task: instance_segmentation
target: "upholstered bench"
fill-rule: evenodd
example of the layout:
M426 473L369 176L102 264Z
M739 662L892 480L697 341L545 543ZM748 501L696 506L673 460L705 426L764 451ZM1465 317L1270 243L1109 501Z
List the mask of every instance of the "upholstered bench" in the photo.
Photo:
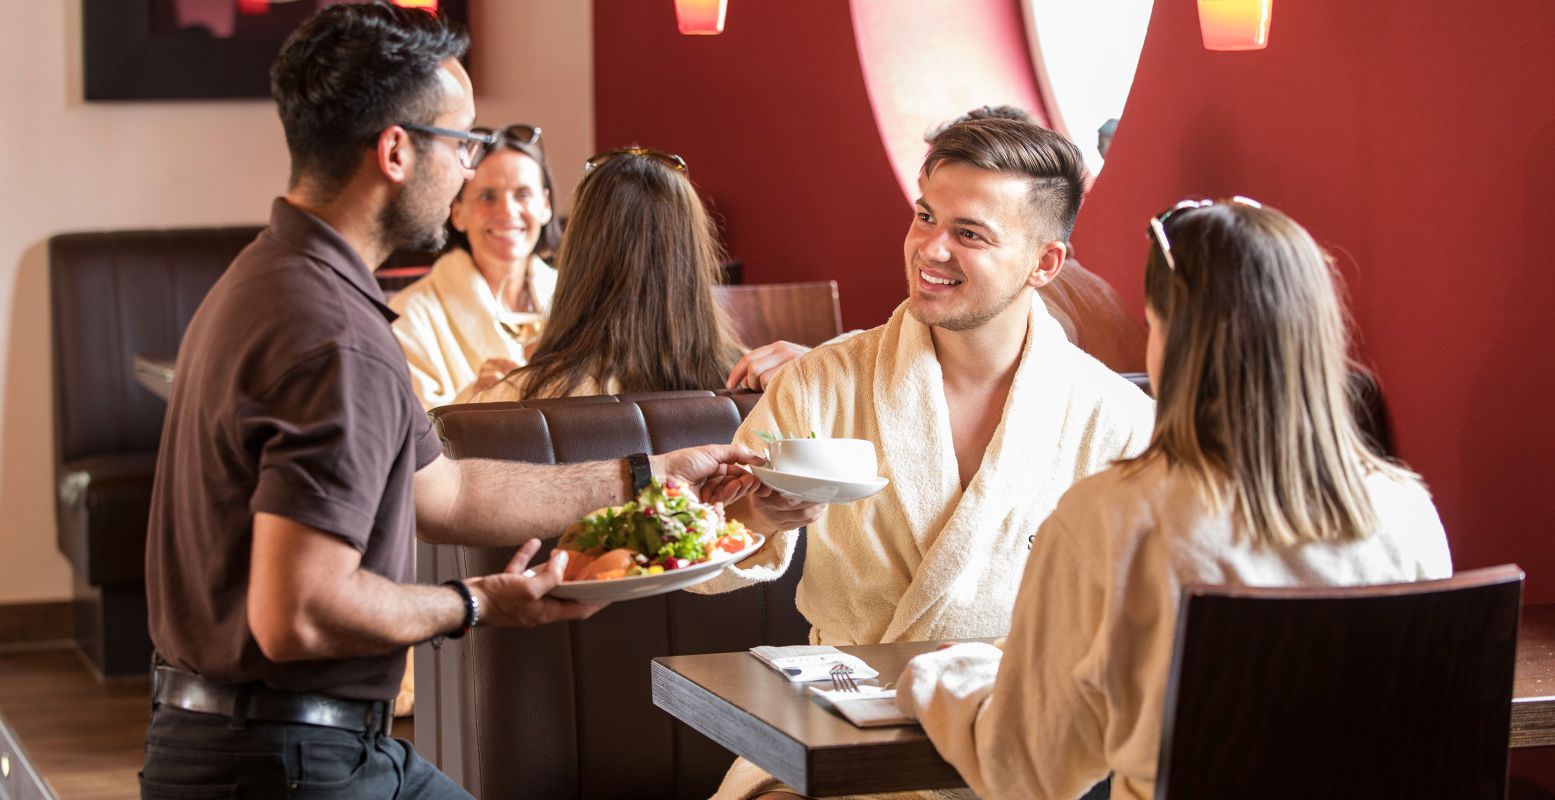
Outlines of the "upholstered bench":
M74 637L80 649L101 676L144 674L150 665L144 580L145 538L151 486L167 403L136 381L133 359L138 356L171 357L177 352L184 330L207 292L239 252L257 237L259 226L57 234L48 242L53 352L54 451L58 546L72 564L74 575ZM400 251L389 258L388 266L431 263L431 254Z

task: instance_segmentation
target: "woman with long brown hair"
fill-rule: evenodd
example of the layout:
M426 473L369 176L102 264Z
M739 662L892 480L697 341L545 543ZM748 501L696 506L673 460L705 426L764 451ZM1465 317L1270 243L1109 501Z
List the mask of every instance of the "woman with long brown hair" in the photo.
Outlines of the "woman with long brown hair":
M1231 202L1187 201L1150 221L1152 248L1146 269L1147 365L1157 400L1156 428L1145 452L1072 486L1035 537L1004 651L985 644L956 646L915 659L901 675L898 704L921 721L936 745L981 797L1074 798L1112 771L1112 797L1152 798L1180 588L1190 583L1254 586L1360 585L1444 578L1452 572L1447 540L1432 500L1416 474L1370 450L1353 417L1346 388L1349 363L1345 316L1328 259L1306 230L1281 213L1240 197Z
M527 364L475 399L483 401L719 387L744 350L712 294L723 255L714 228L680 156L636 147L606 152L588 160L557 255L558 282L546 328Z

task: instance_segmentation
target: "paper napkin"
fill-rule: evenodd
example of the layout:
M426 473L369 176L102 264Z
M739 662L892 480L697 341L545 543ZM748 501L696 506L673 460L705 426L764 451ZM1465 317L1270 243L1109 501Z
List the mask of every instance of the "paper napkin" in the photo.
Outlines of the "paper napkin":
M783 675L791 682L803 682L829 680L831 668L840 662L853 668L852 677L856 680L864 680L877 677L879 672L857 657L841 652L837 648L828 646L759 646L749 649L752 655Z
M809 687L809 691L819 697L855 726L863 728L908 725L915 724L914 720L905 717L898 708L895 700L896 690L863 684L854 692L832 690L819 687Z

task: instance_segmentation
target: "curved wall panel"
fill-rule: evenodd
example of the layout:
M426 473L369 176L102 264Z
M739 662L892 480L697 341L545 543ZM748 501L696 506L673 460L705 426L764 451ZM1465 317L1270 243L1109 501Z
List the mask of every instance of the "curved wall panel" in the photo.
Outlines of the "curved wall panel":
M1049 124L1039 93L1024 25L1021 0L892 0L851 0L858 54L879 134L909 205L917 196L917 175L927 148L922 139L926 131L977 106L1011 104L1031 112L1039 123Z
M981 104L1014 103L1044 117L1027 49L1020 0L782 0L735 0L730 6L724 35L707 37L679 35L670 0L594 0L595 119L598 150L635 143L676 152L688 159L692 179L723 220L730 256L744 261L749 283L837 279L847 328L881 324L906 294L901 254L927 128Z

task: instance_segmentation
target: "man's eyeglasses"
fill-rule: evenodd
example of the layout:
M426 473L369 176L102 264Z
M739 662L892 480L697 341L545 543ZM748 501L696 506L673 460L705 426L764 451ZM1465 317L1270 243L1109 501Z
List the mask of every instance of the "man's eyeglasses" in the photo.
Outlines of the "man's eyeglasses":
M426 125L403 123L399 126L410 131L459 140L458 155L461 165L467 169L474 169L480 162L489 148L498 141L498 136L489 132L482 132L478 129L473 131L465 131Z
M688 167L684 159L678 155L657 150L639 147L625 147L604 152L591 157L585 162L584 176L586 176L599 166L613 158L624 155L628 155L651 158L677 171L684 173L688 173Z
M1168 268L1174 271L1176 267L1165 229L1165 223L1173 215L1182 211L1216 205L1219 201L1208 199L1186 199L1151 218L1148 233L1158 245ZM1262 204L1253 199L1238 195L1231 198L1228 202L1244 205L1255 208L1262 208Z
M470 131L474 134L492 137L492 146L504 139L520 146L532 146L539 142L542 131L541 127L524 124L515 124L507 127L499 131L485 127L475 127Z

